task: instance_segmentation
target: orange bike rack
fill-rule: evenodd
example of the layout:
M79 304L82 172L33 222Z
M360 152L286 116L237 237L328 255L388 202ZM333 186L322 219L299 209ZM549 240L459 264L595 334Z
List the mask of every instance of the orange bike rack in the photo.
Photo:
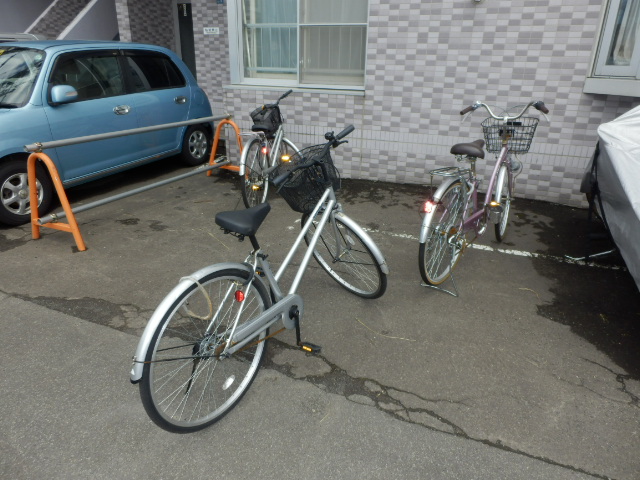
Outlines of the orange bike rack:
M240 130L238 126L232 120L228 119L223 119L218 123L215 134L209 162L210 167L215 164L215 155L217 151L222 129L226 125L232 126L235 131L236 137L238 144L240 153L242 152L243 146ZM221 169L225 169L236 172L239 172L239 165L225 165L220 167ZM212 176L212 170L207 171L207 176Z
M59 176L57 168L49 156L40 152L34 152L29 156L27 164L31 214L32 237L35 239L40 239L40 227L45 227L72 233L79 251L85 251L86 247L78 226L75 216L68 201L65 191ZM50 222L41 224L38 212L38 206L37 186L36 167L35 163L39 159L44 162L49 171L60 201L69 223Z
M85 251L87 248L81 235L75 215L71 208L57 168L53 161L46 154L42 153L42 144L33 144L38 148L33 148L27 162L27 167L31 215L32 239L40 239L40 227L45 227L72 233L79 251ZM39 215L38 209L36 163L40 159L47 168L52 180L68 223L63 223L54 215L48 215L45 219L50 221L43 222ZM229 165L228 159L224 159L224 163L220 161L216 162L215 155L219 142L222 128L226 125L230 125L234 128L240 152L243 148L240 130L236 124L228 118L223 118L217 126L206 176L211 176L211 169L218 164L222 168L237 172L240 170L238 165ZM150 188L196 174L201 172L195 171L162 181L148 187ZM130 195L141 191L138 189L127 193ZM85 210L97 205L85 205ZM110 197L113 202L114 197Z

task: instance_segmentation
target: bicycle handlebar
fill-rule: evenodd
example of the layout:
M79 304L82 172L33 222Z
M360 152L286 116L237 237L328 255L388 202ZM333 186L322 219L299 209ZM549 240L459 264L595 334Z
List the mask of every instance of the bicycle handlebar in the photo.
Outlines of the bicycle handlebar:
M490 107L482 102L477 101L471 105L460 111L460 115L464 115L481 107L485 108L491 117L497 120L508 121L515 120L523 116L526 111L532 106L544 114L548 114L549 110L546 106L543 101L532 101L527 104L522 110L519 114L512 116L507 115L499 116L495 115L492 111Z
M311 160L300 164L296 166L289 171L278 176L271 181L278 189L297 171L321 163L316 158L324 158L327 151L331 147L335 148L342 143L347 143L347 141L339 141L351 133L356 129L353 125L349 125L336 135L331 132L326 132L325 137L328 141L325 145L322 153Z
M279 106L280 101L284 99L290 95L293 91L294 90L290 89L281 96L278 99L275 103L271 104L266 104L262 106L262 109L271 108Z
M294 90L290 89L281 96L276 103L277 104L282 100L291 94L293 91Z
M475 110L474 105L476 104L469 106L464 109L460 111L460 115L464 115L470 112L471 111Z
M335 136L335 140L339 141L340 140L345 137L351 133L356 129L353 125L349 125L342 130L339 134ZM334 148L338 145L336 144L331 146L335 147ZM326 139L326 134L325 137Z
M543 101L539 101L533 104L534 108L535 108L545 114L549 114L549 110L546 106Z

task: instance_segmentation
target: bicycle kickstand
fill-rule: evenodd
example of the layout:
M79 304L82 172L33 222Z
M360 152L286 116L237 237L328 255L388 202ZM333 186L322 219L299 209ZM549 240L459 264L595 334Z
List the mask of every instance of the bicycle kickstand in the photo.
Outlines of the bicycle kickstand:
M454 297L459 297L459 293L457 287L457 285L454 278L453 273L451 273L449 278L451 281L453 288L452 290L449 290L443 287L434 285L430 285L424 282L421 283L421 286L430 288L436 290L437 290L450 295Z
M309 342L301 342L300 323L300 316L299 311L296 306L293 306L289 312L290 318L294 319L295 324L296 338L296 343L299 348L307 353L318 354L321 352L321 347L317 345L313 344Z

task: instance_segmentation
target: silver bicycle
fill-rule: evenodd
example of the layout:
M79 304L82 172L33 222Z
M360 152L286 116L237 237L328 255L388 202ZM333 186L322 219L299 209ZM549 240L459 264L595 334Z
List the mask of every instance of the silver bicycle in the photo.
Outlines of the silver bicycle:
M284 120L279 106L279 102L291 94L293 90L288 90L274 103L261 106L254 110L250 115L253 122L251 135L255 136L243 148L239 164L239 174L242 179L242 196L244 204L248 208L267 201L270 173L283 161L288 162L292 155L300 151L285 135Z
M296 292L312 255L344 289L365 298L379 298L386 290L388 269L385 259L373 240L351 219L344 214L336 199L335 192L339 187L339 175L331 160L330 149L342 143L341 139L354 130L350 125L338 135L326 134L327 143L302 150L287 163L273 171L272 181L288 204L303 215L302 230L275 274L257 240L256 233L272 208L267 202L244 210L217 213L215 221L224 232L242 239L248 236L253 249L244 262L228 262L208 266L182 279L156 309L141 337L133 361L130 380L140 385L141 399L147 413L156 424L169 431L185 433L201 429L217 421L234 407L252 383L262 362L268 338L286 329L295 329L297 345L306 352L317 353L320 347L301 340L300 321L304 312L303 298ZM286 294L279 283L298 248L305 243L308 247ZM279 322L283 326L271 335L270 328Z

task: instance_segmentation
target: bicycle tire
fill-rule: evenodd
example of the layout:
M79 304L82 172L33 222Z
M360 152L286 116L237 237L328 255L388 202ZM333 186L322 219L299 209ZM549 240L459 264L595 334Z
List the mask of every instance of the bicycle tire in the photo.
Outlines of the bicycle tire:
M241 187L243 202L246 208L250 208L266 201L267 197L269 184L267 175L264 171L269 166L269 158L262 150L263 141L258 138L253 138L245 147L242 154L245 167L245 173L242 182Z
M463 234L462 229L465 200L460 181L456 181L449 186L442 195L434 210L426 215L431 216L427 221L427 236L424 243L420 243L419 252L419 268L422 279L429 285L439 285L449 278L459 259L463 249L465 240Z
M363 298L372 299L380 297L385 293L387 286L387 276L382 270L371 250L367 245L368 240L363 238L358 232L353 230L342 221L339 216L332 215L320 236L313 253L314 258L327 273L338 283L348 291ZM305 241L308 246L316 228L317 222L314 218L313 224L305 236ZM337 251L338 245L333 221L340 237L340 243L344 245L339 255ZM310 215L304 213L301 222L303 228ZM319 218L320 214L315 217Z
M262 362L266 346L267 329L243 349L226 358L217 356L228 337L239 306L243 303L243 310L238 326L252 318L271 305L270 298L262 282L255 278L242 303L236 300L235 291L249 280L249 271L230 268L208 274L197 283L189 284L167 310L153 335L146 357L139 389L143 406L153 422L169 432L186 433L202 429L219 420L237 404L252 383ZM213 321L214 332L206 333L207 326Z
M502 207L502 212L500 215L499 221L494 225L495 237L498 242L502 242L505 236L508 224L511 200L511 194L509 186L509 173L506 165L501 166L497 177L495 193L494 194L494 201L499 203Z

